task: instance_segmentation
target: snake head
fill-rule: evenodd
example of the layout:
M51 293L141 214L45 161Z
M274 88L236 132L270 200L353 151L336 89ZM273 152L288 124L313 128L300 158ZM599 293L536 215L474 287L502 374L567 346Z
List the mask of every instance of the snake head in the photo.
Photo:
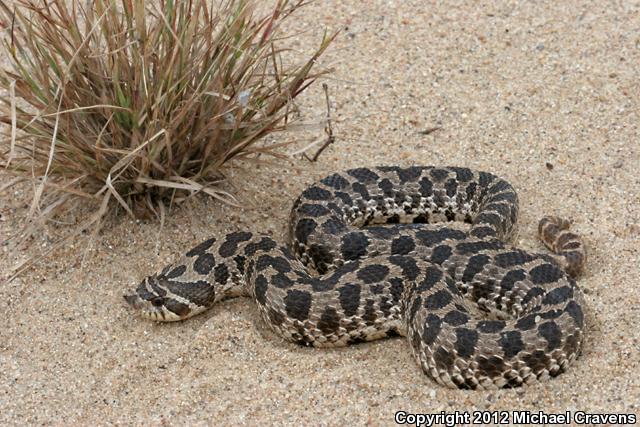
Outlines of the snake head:
M167 279L162 276L153 275L146 278L140 283L133 293L123 296L125 300L130 306L134 308L139 316L152 320L166 322L183 320L201 311L186 300L171 292L167 285L168 283Z

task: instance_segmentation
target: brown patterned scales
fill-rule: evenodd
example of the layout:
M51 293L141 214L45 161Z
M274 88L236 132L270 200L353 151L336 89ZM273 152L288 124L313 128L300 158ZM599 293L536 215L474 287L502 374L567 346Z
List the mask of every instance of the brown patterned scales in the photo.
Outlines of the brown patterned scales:
M265 235L242 231L205 241L185 254L179 261L144 279L133 293L124 297L142 316L159 321L182 320L199 313L226 297L245 295L255 300L265 321L286 340L319 347L339 346L396 335L406 336L424 371L439 383L451 387L476 389L518 386L561 373L578 356L584 337L583 296L574 279L582 270L587 255L581 237L567 230L569 222L551 216L540 220L539 237L554 254L536 254L520 250L508 244L515 232L518 208L517 195L509 183L489 173L456 167L378 167L355 169L333 174L308 187L294 203L290 220L289 246L284 246ZM451 220L470 224L468 232L446 225Z

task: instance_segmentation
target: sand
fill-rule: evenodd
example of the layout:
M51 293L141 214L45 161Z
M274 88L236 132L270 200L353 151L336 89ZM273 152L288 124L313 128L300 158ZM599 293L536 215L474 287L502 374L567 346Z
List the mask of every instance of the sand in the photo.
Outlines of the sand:
M111 220L95 241L95 250L81 269L80 257L85 241L54 251L46 260L11 283L5 283L9 270L68 231L57 226L16 252L9 252L6 240L23 222L29 195L25 186L0 194L0 236L2 255L0 284L0 425L46 424L259 425L392 425L396 411L427 413L486 410L640 414L640 290L638 280L640 226L639 129L640 6L631 2L471 2L375 1L319 1L307 7L290 29L303 32L290 46L301 51L318 42L324 28L345 28L321 63L336 69L329 83L337 140L314 164L300 160L283 167L236 168L233 172L244 210L201 199L170 214L161 233L156 222L137 222L124 216ZM519 247L543 250L535 235L538 218L548 213L570 217L590 249L586 273L578 282L586 293L587 341L580 359L563 375L532 387L500 391L461 391L442 388L422 373L402 337L333 350L303 348L286 342L267 328L250 299L225 301L206 314L185 323L157 324L135 318L122 299L123 291L208 236L239 229L264 230L283 237L290 204L305 185L335 169L378 164L439 164L467 166L493 172L509 180L518 189L521 205ZM324 114L324 97L318 84L298 102L305 121L318 121ZM298 149L323 133L318 129L277 136L283 140L298 139Z

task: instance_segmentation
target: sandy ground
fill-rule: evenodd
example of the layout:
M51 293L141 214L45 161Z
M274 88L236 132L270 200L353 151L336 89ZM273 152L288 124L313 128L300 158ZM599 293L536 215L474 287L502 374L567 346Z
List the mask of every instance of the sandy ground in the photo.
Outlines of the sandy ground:
M282 169L264 167L233 171L245 209L239 209L200 199L172 214L160 234L156 222L142 223L123 217L113 220L97 239L95 254L80 268L79 256L85 241L57 251L33 270L6 284L9 269L44 247L65 230L57 227L12 254L4 243L0 273L0 424L48 424L339 425L391 425L396 411L424 413L484 410L526 410L640 413L640 290L638 283L640 225L639 132L640 4L631 2L487 2L471 6L458 2L352 0L319 1L305 9L291 27L304 33L291 44L298 50L320 39L324 27L345 29L322 63L336 69L330 84L337 140L314 165L302 160ZM264 326L253 303L247 299L228 300L202 316L181 324L155 324L135 318L120 297L127 288L206 237L240 229L255 229L283 236L290 203L307 184L333 170L372 164L440 164L470 166L499 174L514 184L521 198L519 246L542 251L534 236L538 218L549 212L572 218L589 247L587 272L579 282L587 296L588 339L582 355L566 374L533 387L495 392L471 392L444 389L422 374L402 337L334 350L305 349L284 341ZM21 225L28 199L22 188L0 194L0 242ZM305 120L317 120L323 116L324 99L319 85L304 96L300 105ZM281 136L300 140L299 147L322 134L320 130ZM435 127L441 128L427 135L420 132Z

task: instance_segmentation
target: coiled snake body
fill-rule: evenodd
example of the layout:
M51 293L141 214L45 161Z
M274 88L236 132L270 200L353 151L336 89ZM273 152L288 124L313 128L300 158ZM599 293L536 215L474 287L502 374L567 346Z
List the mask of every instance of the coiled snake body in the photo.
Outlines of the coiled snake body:
M160 321L181 320L202 312L224 297L246 295L255 300L265 321L287 340L320 347L340 346L399 334L407 337L413 352L425 372L444 386L475 389L517 386L562 373L577 356L584 338L583 296L574 279L581 271L586 257L582 238L567 230L569 223L556 217L544 217L539 224L540 238L554 254L536 254L514 248L507 243L515 233L518 206L516 193L509 183L489 173L456 167L380 167L354 169L332 174L308 187L292 206L288 247L266 235L243 231L205 240L158 274L146 277L126 300L143 316ZM456 220L470 224L469 231L439 223Z

